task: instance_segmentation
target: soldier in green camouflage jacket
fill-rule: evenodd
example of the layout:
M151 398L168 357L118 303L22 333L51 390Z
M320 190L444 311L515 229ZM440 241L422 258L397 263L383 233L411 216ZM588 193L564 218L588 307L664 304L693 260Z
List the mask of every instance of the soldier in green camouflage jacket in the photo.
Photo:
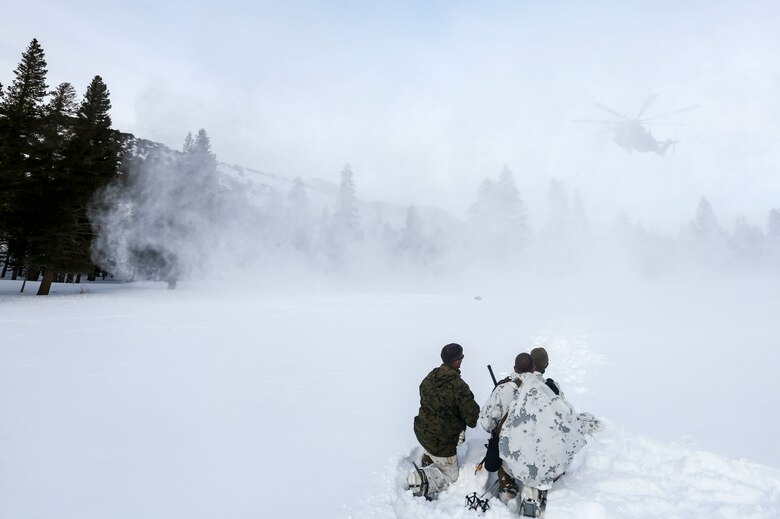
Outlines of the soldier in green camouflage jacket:
M460 366L464 356L462 346L453 343L445 346L441 351L442 365L429 373L420 385L420 410L414 421L414 430L417 438L425 451L422 460L422 469L409 474L409 487L414 489L416 495L424 495L428 498L434 497L458 478L458 468L456 452L460 438L466 427L475 427L479 416L480 408L468 386L460 376Z

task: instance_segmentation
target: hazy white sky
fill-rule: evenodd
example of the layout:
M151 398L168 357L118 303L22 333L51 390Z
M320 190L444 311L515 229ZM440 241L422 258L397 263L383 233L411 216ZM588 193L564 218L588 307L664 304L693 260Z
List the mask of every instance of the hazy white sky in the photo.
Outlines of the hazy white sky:
M462 217L483 177L497 175L505 162L513 169L533 223L541 223L547 183L553 175L581 193L591 219L608 224L620 211L656 227L673 229L694 214L699 195L707 196L727 227L741 214L763 227L768 209L780 206L780 38L776 29L780 6L777 2L625 2L331 1L246 2L233 0L189 2L43 0L35 3L1 0L0 81L7 86L21 53L35 36L46 50L50 85L69 80L82 92L94 74L102 75L112 94L114 127L179 148L187 131L207 128L219 159L290 177L321 177L335 182L344 163L352 164L360 197L440 206ZM570 121L574 118L603 118L592 102L600 102L633 116L651 92L660 95L647 116L697 104L699 109L668 119L688 126L651 128L657 139L679 139L675 156L627 153L596 129Z

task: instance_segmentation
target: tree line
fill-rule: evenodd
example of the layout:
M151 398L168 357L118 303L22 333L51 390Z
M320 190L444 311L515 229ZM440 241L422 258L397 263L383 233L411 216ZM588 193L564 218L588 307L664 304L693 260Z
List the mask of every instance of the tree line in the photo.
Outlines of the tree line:
M0 83L0 237L3 278L10 269L13 280L22 275L28 280L43 278L38 294L47 295L53 279L77 281L84 272L93 278L100 268L91 261L90 250L95 231L88 216L88 209L93 193L119 174L120 160L126 136L111 128L109 89L98 74L90 82L80 100L72 83L64 82L51 89L47 83L47 64L44 51L37 39L33 39L23 54L10 85L4 88Z

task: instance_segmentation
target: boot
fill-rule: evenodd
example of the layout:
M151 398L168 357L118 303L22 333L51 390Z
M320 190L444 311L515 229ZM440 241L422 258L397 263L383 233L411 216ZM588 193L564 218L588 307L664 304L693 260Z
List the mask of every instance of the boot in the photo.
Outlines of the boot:
M517 485L513 477L506 472L502 465L497 472L499 487L498 496L501 501L506 504L517 496L518 492Z
M540 491L536 488L523 485L520 495L520 515L524 517L532 517L537 518L541 516L542 510L542 504L540 498Z
M407 489L412 489L414 497L418 497L422 496L428 499L429 486L428 479L424 471L414 464L414 471L410 472L407 477Z

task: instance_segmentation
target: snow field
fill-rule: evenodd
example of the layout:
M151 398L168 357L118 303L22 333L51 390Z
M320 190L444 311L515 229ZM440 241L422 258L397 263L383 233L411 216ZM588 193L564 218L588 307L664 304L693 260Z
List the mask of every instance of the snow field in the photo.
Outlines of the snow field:
M648 370L628 349L614 349L598 321L514 297L473 299L473 294L414 295L396 294L243 295L205 292L183 284L175 291L166 291L161 284L91 284L87 293L63 293L73 287L57 286L52 297L17 296L19 285L0 280L0 518L58 518L379 517L476 517L463 506L465 496L482 488L486 474L474 476L473 468L483 455L486 432L471 428L461 452L460 480L435 503L414 498L402 488L409 454L418 450L411 423L418 406L417 384L437 364L440 346L455 340L465 347L463 374L481 404L493 388L484 365L491 363L498 377L507 372L516 353L543 344L552 357L548 375L558 380L576 408L607 419L610 428L597 435L550 494L547 517L675 517L780 518L780 474L774 469L712 452L677 442L657 439L685 421L689 408L671 403L666 392L656 392L657 379L638 378L636 370ZM670 420L650 423L640 435L622 423L652 411L632 400L642 391ZM607 324L614 335L639 341L643 333L636 323L616 314ZM770 445L772 416L762 418L767 428L740 442ZM742 393L711 394L725 409L741 405ZM486 518L511 517L510 511L495 500ZM709 428L719 445L729 444L728 429ZM613 374L636 379L635 385L615 388Z

